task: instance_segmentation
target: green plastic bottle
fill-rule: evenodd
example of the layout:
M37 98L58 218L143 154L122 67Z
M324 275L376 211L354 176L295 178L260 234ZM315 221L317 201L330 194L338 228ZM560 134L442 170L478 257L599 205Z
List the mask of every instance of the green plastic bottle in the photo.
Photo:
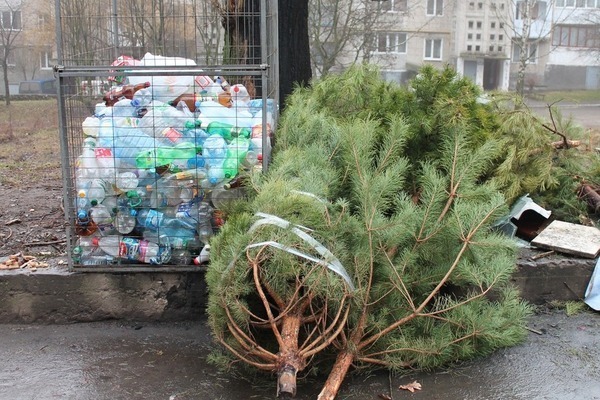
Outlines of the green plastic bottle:
M194 144L188 142L184 142L171 147L160 147L143 151L136 156L136 166L143 169L154 168L174 164L187 165L187 161L195 157L197 153Z
M232 179L238 174L240 166L245 159L249 149L250 143L251 143L249 138L236 137L238 138L234 138L228 146L225 161L224 159L223 167L226 179Z
M209 135L218 134L223 137L226 141L230 142L234 138L238 137L245 138L251 138L251 129L244 127L237 127L233 125L226 123L217 121L213 121L208 124L205 130Z

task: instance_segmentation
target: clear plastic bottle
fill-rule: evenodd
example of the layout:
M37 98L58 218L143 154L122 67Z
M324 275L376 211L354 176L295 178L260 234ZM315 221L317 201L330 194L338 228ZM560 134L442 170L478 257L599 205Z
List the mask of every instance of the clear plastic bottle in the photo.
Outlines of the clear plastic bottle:
M118 258L145 263L156 264L163 264L169 261L171 254L171 250L169 242L166 236L160 238L160 243L156 243L146 240L129 237L125 237L118 235L108 235L110 236L95 237L93 241L94 245L98 247L107 254L113 257Z
M199 237L203 243L208 243L213 234L212 219L213 209L206 201L192 201L191 202L183 203L178 206L176 217L179 220L184 222L189 226L194 226Z
M137 155L143 151L153 149L164 147L169 147L160 143L154 138L148 135L136 128L130 127L119 127L112 124L108 119L106 124L103 120L99 135L99 146L111 148L115 158L119 162L121 167L125 167L124 163L135 168Z
M115 185L120 191L125 192L132 190L138 187L139 181L138 176L134 172L130 171L125 171L117 174L116 179Z
M137 128L149 136L154 137L166 144L171 144L177 141L182 136L182 132L185 126L186 121L188 121L192 118L183 112L168 104L154 99L147 107L147 113L138 121ZM168 129L172 128L174 132Z
M227 144L224 138L216 133L208 137L205 141L202 153L203 157L208 164L208 184L213 186L217 185L225 179L225 172L223 168L223 164L227 156Z
M100 234L104 236L110 235L115 233L115 228L113 224L114 219L113 215L106 205L93 203L92 207L90 209L89 213L92 220L98 227Z
M137 221L136 217L137 213L135 209L128 207L123 206L119 207L115 216L114 223L116 230L121 234L128 234L132 232L136 227Z
M140 227L154 231L159 231L165 228L170 228L174 229L181 228L194 230L195 226L187 221L169 217L162 212L154 209L142 209L137 212L137 222Z

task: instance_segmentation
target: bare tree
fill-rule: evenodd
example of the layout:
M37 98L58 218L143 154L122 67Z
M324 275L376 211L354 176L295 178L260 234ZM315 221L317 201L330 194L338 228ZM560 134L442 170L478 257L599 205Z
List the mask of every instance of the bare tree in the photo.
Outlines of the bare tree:
M52 50L55 45L55 31L54 4L43 0L28 0L23 13L23 31L20 37L19 45L15 53L16 67L22 75L24 80L30 80L35 78L37 74L44 65L49 66L53 57Z
M516 92L522 97L527 87L531 91L540 81L539 75L543 73L544 62L538 65L537 61L545 59L554 49L551 39L557 24L568 19L572 15L574 8L566 9L562 8L560 12L553 12L558 2L554 0L543 1L537 0L512 0L504 11L496 7L496 14L503 22L504 31L512 38L513 51L512 56L513 61L518 63L515 86Z
M3 0L0 24L0 37L2 49L0 53L0 62L3 72L3 77L5 92L5 102L8 107L10 104L10 93L8 73L9 73L9 67L12 63L11 61L14 57L18 37L22 31L22 21L21 10L23 5L21 0Z
M340 71L357 62L375 63L382 68L403 66L407 60L406 54L402 54L409 40L425 33L434 21L439 22L441 14L430 13L425 2L418 0L315 0L310 2L310 29L312 68L315 75L326 75L331 71ZM439 9L446 15L453 15L456 4L456 0L446 0ZM412 17L420 15L418 19Z

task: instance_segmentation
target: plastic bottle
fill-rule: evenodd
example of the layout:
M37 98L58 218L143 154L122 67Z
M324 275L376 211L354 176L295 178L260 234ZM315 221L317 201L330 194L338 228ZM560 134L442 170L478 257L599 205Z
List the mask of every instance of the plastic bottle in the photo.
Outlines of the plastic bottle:
M239 170L246 158L250 144L250 140L246 138L234 138L228 146L227 150L226 157L223 164L223 168L225 176L225 179L232 179L238 174Z
M187 142L183 142L171 147L163 147L145 150L139 153L136 158L136 166L143 169L154 168L174 164L182 168L187 167L188 160L196 156L197 148L191 143Z
M195 226L187 221L184 221L180 219L168 217L164 213L154 209L142 209L137 212L137 222L140 227L154 231L158 231L167 228L174 228L172 229L182 228L194 230Z
M114 185L117 172L119 166L119 162L115 158L111 149L107 147L95 147L94 152L98 169L98 173L97 176Z
M195 258L194 259L194 264L198 265L202 265L208 263L210 260L210 245L206 244L201 251L199 255Z
M179 205L177 209L176 218L190 226L195 226L196 231L200 239L204 243L208 243L208 241L213 234L212 217L213 209L206 201L191 201Z
M106 236L115 233L115 229L113 223L113 216L110 210L106 206L102 204L98 204L94 203L90 209L89 214L92 220L97 226L99 231L102 236Z
M79 236L72 250L73 260L74 262L79 263L92 256L97 256L102 254L98 247L93 245L94 238L100 235L96 232L95 232L88 236Z
M76 217L75 224L75 231L78 236L89 236L95 233L98 229L95 223L91 219L87 211L85 210L79 210Z
M150 87L150 82L142 82L134 85L130 84L114 87L103 96L103 99L107 107L108 106L112 106L118 101L124 98L133 99L135 93L140 90L146 88Z
M207 124L205 131L210 135L214 134L218 134L222 136L228 142L237 137L250 138L252 133L252 129L245 127L237 127L229 123L216 121L214 121Z
M113 125L109 119L108 123L103 123L100 130L99 137L99 146L111 148L115 158L123 168L125 163L131 166L136 166L136 158L139 153L145 150L159 148L168 146L160 143L154 138L146 134L137 128L129 127L118 127Z
M124 206L119 207L114 219L114 224L117 231L121 234L128 234L134 230L136 226L137 222L136 216L137 212L132 208Z
M87 137L97 138L99 130L100 124L100 119L94 116L88 116L82 123L82 128L84 135L89 136Z
M102 203L106 196L106 189L107 183L101 179L96 178L83 182L80 187L78 181L78 185L77 197L78 197L77 203L82 206L81 208L85 209L89 209L91 207L93 200L97 203Z
M123 237L119 235L110 235L108 236L94 238L94 245L99 247L104 252L112 257L153 264L163 264L169 261L171 253L167 236L161 238L161 243L156 243L145 240L138 239L130 237Z
M253 116L247 107L226 107L213 100L206 101L199 101L197 104L197 108L200 112L199 118L203 121L204 126L213 121L223 122L238 127L250 127Z
M95 152L95 148L97 143L96 139L88 137L89 138L84 139L81 153L78 157L76 163L76 174L77 178L88 179L94 178L98 176L98 171L99 167L96 158Z
M247 104L250 100L250 96L248 91L246 87L242 84L234 84L230 89L231 96L234 103L237 102L241 102L245 104Z
M137 128L148 135L160 139L169 143L174 142L177 138L181 137L181 133L185 126L186 121L190 120L191 116L187 115L183 112L168 104L154 99L147 107L147 113L138 121ZM167 135L168 128L172 128L180 133L174 137Z
M132 98L133 102L134 101L133 105L139 109L149 107L152 101L153 101L152 92L149 88L145 88L135 92Z
M138 176L134 172L130 171L123 172L117 173L115 185L119 190L123 192L127 192L134 189L138 186L139 182Z
M104 116L103 119L107 119L111 120L114 126L121 127L133 127L137 125L137 113L138 109L134 104L133 100L127 99L125 98L118 101L111 107L107 107L104 112ZM102 128L102 122L101 125Z
M225 172L223 168L223 164L227 155L227 144L224 138L217 134L210 135L205 141L202 153L203 157L208 164L208 172L207 176L208 180L208 184L214 186L221 182L225 179Z

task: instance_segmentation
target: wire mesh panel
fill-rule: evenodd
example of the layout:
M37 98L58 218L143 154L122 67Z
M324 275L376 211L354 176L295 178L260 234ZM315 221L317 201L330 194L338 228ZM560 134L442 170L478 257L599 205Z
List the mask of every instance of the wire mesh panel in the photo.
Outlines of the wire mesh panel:
M149 1L125 0L108 2L57 0L59 59L56 74L59 84L59 110L61 118L61 146L68 229L70 268L83 271L114 270L126 271L189 270L209 261L209 240L224 222L223 204L229 200L243 198L247 176L267 168L277 115L276 2L252 0L237 2L179 0Z

